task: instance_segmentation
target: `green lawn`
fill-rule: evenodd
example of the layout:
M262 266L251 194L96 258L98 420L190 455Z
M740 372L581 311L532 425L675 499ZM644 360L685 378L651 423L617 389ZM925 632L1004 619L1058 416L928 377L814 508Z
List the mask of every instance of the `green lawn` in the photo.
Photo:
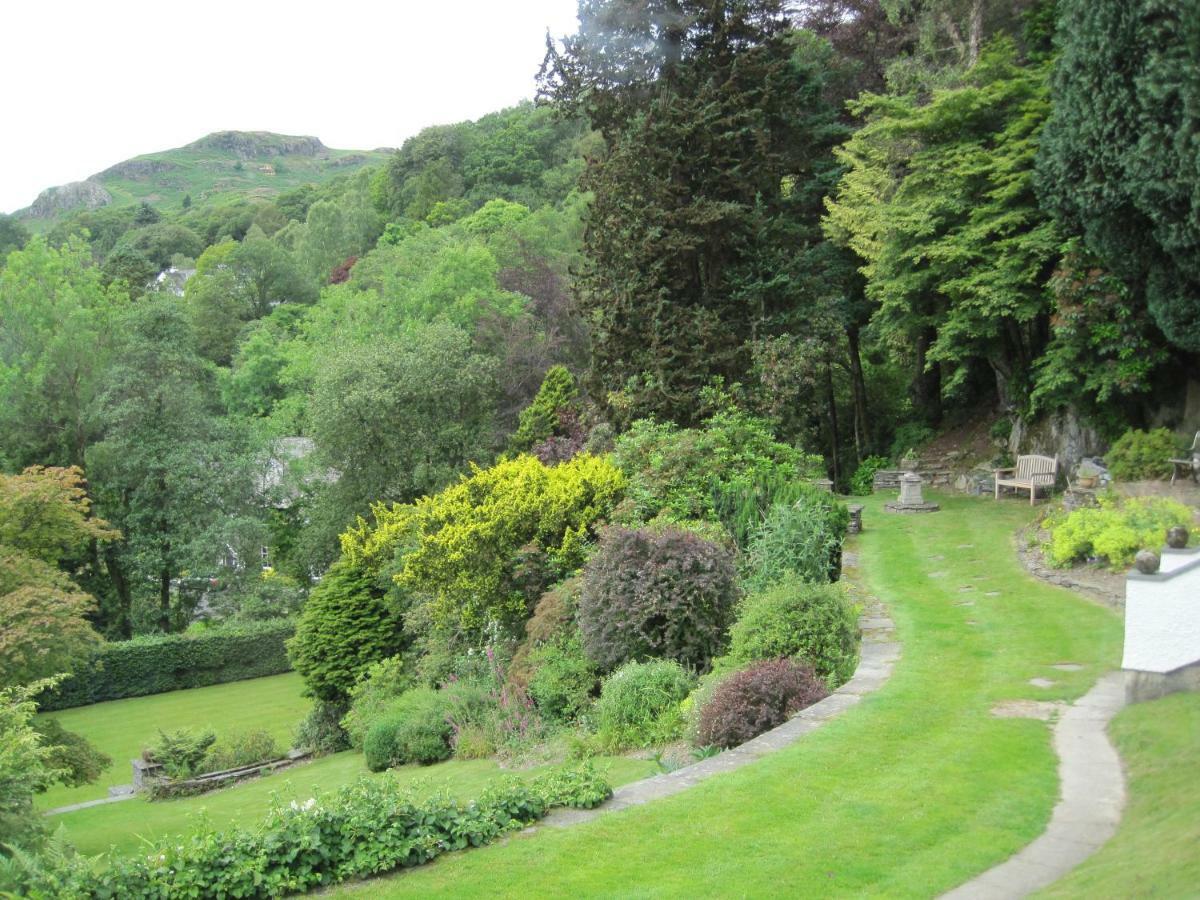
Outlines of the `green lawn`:
M452 896L849 896L928 897L944 891L1006 858L1043 830L1057 795L1056 762L1045 722L994 718L989 711L998 701L1015 698L1074 699L1118 662L1121 630L1117 616L1064 590L1033 580L1021 570L1012 548L1012 532L1030 519L1030 508L1016 500L999 503L977 498L939 497L944 510L932 515L898 516L882 512L882 496L866 500L865 533L856 540L866 586L889 604L904 651L889 683L856 707L788 749L731 774L713 778L682 794L563 831L543 830L490 847L448 855L429 866L342 889L361 897ZM1057 684L1042 690L1027 683L1032 677L1052 678ZM1066 661L1084 666L1066 673L1050 667Z
M1076 871L1039 896L1066 898L1120 897L1125 898L1179 898L1200 896L1200 693L1175 695L1124 709L1109 727L1127 771L1129 798L1117 835Z
M98 782L76 788L56 787L38 797L38 808L47 809L105 797L109 786L131 783L131 759L140 754L143 747L155 739L158 728L167 731L184 727L213 729L219 736L237 731L264 728L276 737L281 747L289 748L296 725L306 713L311 701L301 696L302 683L298 674L290 673L281 675L91 705L46 714L59 720L64 728L80 733L114 760Z
M348 751L319 759L284 772L197 797L152 803L140 798L86 809L53 817L53 823L64 825L68 838L82 854L99 854L113 847L122 852L136 851L142 844L142 837L183 834L207 822L220 829L235 823L251 826L261 820L269 808L274 794L284 802L332 792L342 785L368 775L361 753ZM503 771L490 760L466 761L454 760L431 767L408 766L395 770L403 782L412 785L420 796L443 790L462 799L474 798ZM657 769L653 761L620 758L598 760L598 767L606 770L611 783L622 784L651 774ZM531 778L547 767L505 773Z

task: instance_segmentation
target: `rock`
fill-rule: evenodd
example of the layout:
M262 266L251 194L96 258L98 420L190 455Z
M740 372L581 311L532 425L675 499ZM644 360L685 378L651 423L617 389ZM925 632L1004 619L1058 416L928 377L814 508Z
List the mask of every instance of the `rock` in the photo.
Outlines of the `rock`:
M1021 454L1039 454L1059 457L1061 471L1073 471L1080 460L1106 445L1096 430L1085 424L1073 410L1065 410L1044 417L1034 422L1029 422L1019 417L1015 420L1008 442L1008 451L1014 458Z
M1187 527L1182 525L1176 525L1167 530L1166 537L1166 541L1168 546L1173 549L1182 549L1186 548L1189 538L1189 531Z
M94 180L104 178L120 178L137 181L146 181L156 175L171 171L178 168L177 164L168 160L154 159L132 159L117 164L93 176L88 180Z
M1152 550L1143 549L1136 554L1135 561L1135 566L1139 572L1147 575L1156 573L1159 569L1161 560L1159 554Z
M49 188L41 192L31 206L17 213L15 217L23 219L52 219L65 212L96 209L107 205L112 202L112 196L102 185L90 180L86 180Z
M280 156L319 156L327 153L328 149L318 138L310 136L293 136L264 132L221 131L210 134L188 145L183 149L206 149L232 153L243 159Z

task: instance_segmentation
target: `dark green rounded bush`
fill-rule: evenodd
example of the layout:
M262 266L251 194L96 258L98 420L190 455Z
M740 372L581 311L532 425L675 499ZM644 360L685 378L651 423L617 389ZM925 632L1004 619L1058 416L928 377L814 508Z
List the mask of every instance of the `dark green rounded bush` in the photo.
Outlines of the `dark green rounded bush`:
M738 596L733 550L688 531L670 527L633 529L613 527L604 530L597 550L585 568L577 613L585 652L603 670L612 670L626 661L659 658L674 659L689 667L705 668L722 647L731 612Z
M1169 429L1161 428L1148 431L1129 429L1111 447L1104 458L1113 477L1120 481L1126 481L1163 478L1171 474L1172 466L1167 460L1180 455L1179 442Z
M808 662L820 677L834 687L851 678L857 662L859 635L855 611L841 584L811 584L792 574L764 591L750 595L742 601L737 619L731 628L729 658L736 665L782 657L794 657Z
M368 728L363 745L363 750L369 770L376 771L408 763L430 764L448 759L451 754L450 738L452 733L447 697L442 693L426 688L418 688L404 694L391 709Z
M758 661L721 682L701 711L698 738L700 746L734 747L785 722L792 715L828 695L828 689L807 664L788 659Z
M537 647L530 654L531 675L528 682L528 691L542 714L549 719L559 722L572 722L589 707L598 680L596 668L584 653L579 635L575 633L567 637L560 637Z

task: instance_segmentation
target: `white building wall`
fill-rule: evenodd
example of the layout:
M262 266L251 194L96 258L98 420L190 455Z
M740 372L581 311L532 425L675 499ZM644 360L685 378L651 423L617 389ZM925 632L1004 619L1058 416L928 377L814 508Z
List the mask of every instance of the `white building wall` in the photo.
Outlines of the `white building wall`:
M1155 673L1169 673L1200 661L1200 548L1184 550L1163 550L1160 571L1152 576L1130 571L1126 584L1124 669Z

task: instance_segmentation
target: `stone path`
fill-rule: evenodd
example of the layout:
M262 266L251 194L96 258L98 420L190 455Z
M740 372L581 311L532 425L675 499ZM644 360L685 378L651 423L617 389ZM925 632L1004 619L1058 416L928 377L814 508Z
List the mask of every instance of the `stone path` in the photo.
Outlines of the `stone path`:
M1083 862L1111 838L1117 829L1125 799L1124 778L1119 758L1106 733L1107 724L1124 703L1124 673L1114 672L1102 677L1086 695L1064 710L1054 729L1054 746L1059 758L1060 797L1045 833L1007 860L943 896L945 900L1006 900L1024 897L1058 880Z
M46 810L43 814L49 816L67 813L96 806L119 802L132 799L137 795L131 792L99 799L77 803Z
M876 600L871 600L859 620L862 637L859 663L853 678L826 698L798 713L787 722L737 747L679 769L627 784L617 789L609 801L592 810L559 809L543 819L541 824L526 830L532 832L538 827L562 828L592 820L609 812L643 804L681 792L714 775L738 769L760 758L790 745L860 701L863 696L881 687L891 674L894 663L900 657L900 644L894 640L894 625L885 608Z

